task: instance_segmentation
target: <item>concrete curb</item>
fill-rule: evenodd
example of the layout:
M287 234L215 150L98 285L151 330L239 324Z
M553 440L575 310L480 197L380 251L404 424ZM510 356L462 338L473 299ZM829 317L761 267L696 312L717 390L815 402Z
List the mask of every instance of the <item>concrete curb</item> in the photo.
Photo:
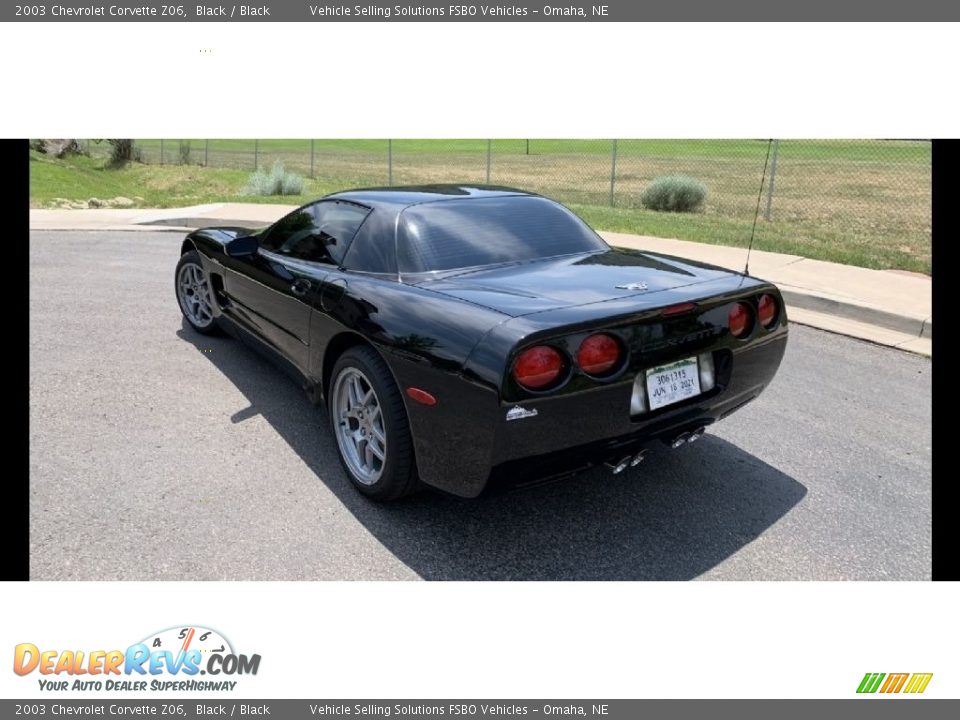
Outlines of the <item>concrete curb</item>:
M799 324L883 346L932 358L932 340L883 328L849 319L836 315L832 315L794 306L788 308L789 324Z
M891 312L851 302L824 296L815 293L779 287L787 305L826 314L833 315L921 338L932 339L932 319L928 320Z

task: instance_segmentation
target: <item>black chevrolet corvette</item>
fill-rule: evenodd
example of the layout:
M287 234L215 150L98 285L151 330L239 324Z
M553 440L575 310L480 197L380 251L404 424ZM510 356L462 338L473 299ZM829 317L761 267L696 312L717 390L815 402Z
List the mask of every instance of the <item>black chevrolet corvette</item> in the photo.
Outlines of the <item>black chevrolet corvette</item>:
M301 382L314 402L325 403L346 475L362 493L381 500L396 499L423 483L460 496L475 497L495 478L539 479L606 462L615 473L641 462L649 442L659 439L675 447L698 439L706 428L757 397L778 370L788 338L783 298L773 285L746 275L675 257L612 248L573 213L548 198L507 188L454 186L363 189L333 194L299 208L265 229L225 227L199 229L185 237L175 275L176 298L187 321L200 334L222 329L263 349Z

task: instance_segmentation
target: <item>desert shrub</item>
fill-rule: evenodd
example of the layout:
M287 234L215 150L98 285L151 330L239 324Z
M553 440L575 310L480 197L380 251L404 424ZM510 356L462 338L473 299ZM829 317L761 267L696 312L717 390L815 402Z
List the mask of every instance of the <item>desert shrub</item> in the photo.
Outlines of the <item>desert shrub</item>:
M249 177L244 194L261 196L284 195L298 195L302 193L304 185L304 178L296 173L286 171L282 163L278 161L273 164L271 171L258 170Z
M189 165L191 160L191 144L189 140L180 140L178 147L178 159L180 165Z
M243 191L244 195L267 196L277 194L273 192L272 182L270 174L260 168L248 177L247 183Z
M288 172L284 172L281 183L281 195L300 195L304 187L304 178L296 173Z
M641 203L645 208L658 211L681 212L693 212L702 208L707 194L707 188L703 183L691 177L683 175L669 175L655 178L645 190L641 196Z

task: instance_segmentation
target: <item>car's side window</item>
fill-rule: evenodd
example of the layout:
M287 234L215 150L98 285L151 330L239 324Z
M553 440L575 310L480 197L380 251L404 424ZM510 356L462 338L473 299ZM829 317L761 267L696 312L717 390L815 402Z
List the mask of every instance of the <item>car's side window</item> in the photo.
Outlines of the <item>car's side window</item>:
M320 201L314 207L318 234L322 239L326 250L337 265L342 265L344 257L351 242L362 224L370 212L369 208L354 203L336 200Z
M303 210L303 219L293 224L294 226L277 248L276 253L305 261L334 264L336 261L330 251L322 229L322 223L319 218L322 213L318 210L320 203L309 206Z
M262 248L271 252L282 253L282 248L314 227L313 215L310 211L312 207L301 208L287 215L276 223L265 236L261 237L260 244Z
M369 212L369 208L343 201L330 200L319 202L294 212L279 221L262 243L264 249L283 255L312 262L341 264L349 243Z

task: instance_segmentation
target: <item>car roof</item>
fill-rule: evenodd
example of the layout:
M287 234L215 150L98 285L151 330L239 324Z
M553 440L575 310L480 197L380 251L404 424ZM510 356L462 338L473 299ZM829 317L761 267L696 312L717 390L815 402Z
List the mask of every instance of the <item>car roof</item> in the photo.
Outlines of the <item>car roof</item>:
M389 209L398 212L404 208L412 205L446 200L517 196L538 197L536 194L508 187L487 185L434 184L403 186L378 187L348 190L327 195L325 199L339 199L357 202L375 208Z

